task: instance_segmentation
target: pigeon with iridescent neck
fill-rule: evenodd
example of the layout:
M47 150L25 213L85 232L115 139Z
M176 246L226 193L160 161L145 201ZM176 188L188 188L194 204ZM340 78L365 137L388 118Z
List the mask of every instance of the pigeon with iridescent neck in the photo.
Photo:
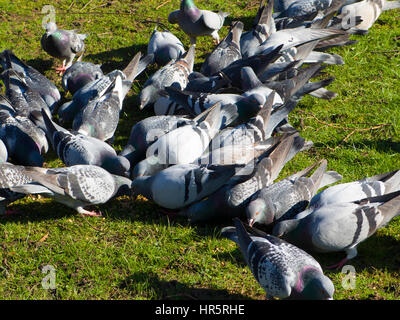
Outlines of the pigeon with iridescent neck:
M293 299L300 300L308 299L319 300L333 300L334 286L331 280L323 274L323 271L319 263L310 255L301 249L285 241L250 227L246 227L250 231L249 235L240 219L234 218L235 227L226 227L222 229L221 235L233 241L238 244L245 261L257 281L266 292L267 298Z
M78 61L71 65L66 71L63 75L62 80L62 85L65 91L69 91L72 95L81 88L87 84L104 76L103 72L100 66L89 62L82 62L78 60Z
M222 28L225 18L230 14L225 12L215 12L207 10L202 10L198 9L192 0L181 0L180 9L170 13L168 17L168 22L172 24L178 24L183 31L190 37L191 44L196 44L196 38L200 36L212 36L214 40L218 43L220 42L218 31Z
M84 34L79 34L74 30L66 30L58 29L56 24L54 22L50 22L46 24L46 31L43 35L41 39L41 45L44 51L46 51L50 56L54 57L63 61L62 67L56 69L60 74L64 73L72 64L73 60L78 53L83 54L85 47L84 41L88 35Z

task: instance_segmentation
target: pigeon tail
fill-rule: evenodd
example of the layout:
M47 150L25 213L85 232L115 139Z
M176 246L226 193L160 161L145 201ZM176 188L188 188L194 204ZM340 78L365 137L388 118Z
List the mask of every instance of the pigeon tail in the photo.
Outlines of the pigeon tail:
M400 8L400 1L384 1L384 4L382 10L385 11L393 9Z
M139 51L134 57L123 71L123 72L125 75L127 80L132 82L134 80L138 73L138 68L141 56L141 54Z

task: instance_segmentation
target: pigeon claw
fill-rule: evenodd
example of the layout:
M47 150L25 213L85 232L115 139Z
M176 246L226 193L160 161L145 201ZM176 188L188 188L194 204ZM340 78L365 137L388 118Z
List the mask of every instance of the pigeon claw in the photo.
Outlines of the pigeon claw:
M349 259L345 258L343 259L337 263L333 265L327 266L326 269L336 269L336 270L340 269L345 265L348 260Z
M67 69L66 66L63 66L59 67L55 69L57 74L62 75L64 74Z

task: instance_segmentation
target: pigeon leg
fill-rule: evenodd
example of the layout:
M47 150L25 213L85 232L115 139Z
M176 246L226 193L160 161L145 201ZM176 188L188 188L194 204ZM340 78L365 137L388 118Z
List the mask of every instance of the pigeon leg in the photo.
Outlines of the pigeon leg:
M178 213L175 211L164 209L162 208L159 210L160 212L161 213L168 216L169 217L174 217L178 216Z
M355 247L351 248L349 248L346 250L347 256L343 259L337 263L333 265L327 267L327 269L341 269L346 263L348 261L351 259L352 259L357 256L357 248Z
M326 269L341 269L345 264L348 261L347 257L341 260L337 263L326 267Z
M62 75L64 74L67 68L66 67L66 59L65 61L64 59L63 64L62 66L55 69L57 74Z
M197 41L196 37L191 37L190 40L191 45L196 45L196 39Z
M78 207L77 210L82 216L91 216L98 217L102 216L101 212L91 211L85 210L84 208L80 207Z

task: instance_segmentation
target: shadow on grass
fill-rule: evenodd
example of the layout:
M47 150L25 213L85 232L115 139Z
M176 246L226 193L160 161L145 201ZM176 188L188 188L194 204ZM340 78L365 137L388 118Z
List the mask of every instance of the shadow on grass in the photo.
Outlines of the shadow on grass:
M149 273L139 272L129 276L119 284L119 288L136 293L137 291L135 287L144 287L153 292L151 299L174 300L250 300L249 297L239 294L234 294L230 293L226 290L203 288L194 288L175 280L168 281L162 280L156 275Z

